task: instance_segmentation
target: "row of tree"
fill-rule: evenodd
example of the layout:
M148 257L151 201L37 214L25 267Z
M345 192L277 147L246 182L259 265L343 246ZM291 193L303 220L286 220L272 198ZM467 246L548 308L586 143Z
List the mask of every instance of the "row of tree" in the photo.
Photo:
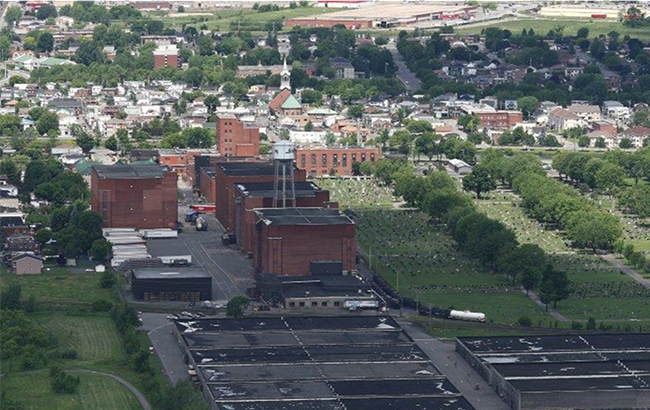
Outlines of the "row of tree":
M565 272L558 271L551 266L544 251L538 246L533 244L519 244L513 231L500 222L489 218L483 213L478 211L471 198L459 191L454 180L442 171L430 171L427 176L416 176L411 167L395 164L393 177L395 194L403 197L410 206L416 207L431 216L433 220L444 225L462 251L475 258L494 271L508 276L514 283L518 283L528 290L539 288L542 301L547 304L565 299L571 294L571 286Z

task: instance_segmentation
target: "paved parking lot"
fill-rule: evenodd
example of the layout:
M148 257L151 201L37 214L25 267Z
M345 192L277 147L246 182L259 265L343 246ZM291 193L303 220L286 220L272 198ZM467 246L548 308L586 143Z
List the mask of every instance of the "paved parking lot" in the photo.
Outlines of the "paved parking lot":
M166 318L167 314L155 313L148 313L144 312L139 315L142 320L141 330L146 331L159 358L163 366L165 373L171 384L175 384L180 381L189 379L188 368L183 359L183 353L175 339L171 333L172 323Z
M201 215L208 222L208 231L199 232L189 223L184 223L183 231L179 235L179 246L183 246L187 249L182 252L192 255L193 266L202 266L213 276L212 287L212 300L224 303L235 296L245 294L246 289L254 285L252 261L247 259L238 251L223 245L221 241L222 231L214 215L208 214ZM184 207L183 211L188 208Z

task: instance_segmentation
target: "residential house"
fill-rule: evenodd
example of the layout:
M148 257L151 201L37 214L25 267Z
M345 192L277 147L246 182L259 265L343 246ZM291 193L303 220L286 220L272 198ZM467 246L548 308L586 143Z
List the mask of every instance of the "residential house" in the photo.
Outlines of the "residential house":
M26 274L38 274L42 273L43 265L43 259L40 257L33 254L28 253L25 253L14 256L11 261L12 269L14 273L19 275Z
M582 127L586 125L584 120L576 114L566 109L562 108L557 108L549 112L548 117L548 121L547 125L552 129L556 131L562 131L577 127Z

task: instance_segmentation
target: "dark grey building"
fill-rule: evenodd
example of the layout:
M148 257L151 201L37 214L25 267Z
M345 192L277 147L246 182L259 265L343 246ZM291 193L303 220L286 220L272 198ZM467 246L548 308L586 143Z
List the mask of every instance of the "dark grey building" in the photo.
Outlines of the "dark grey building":
M213 410L475 410L392 318L379 316L342 316L338 317L271 317L235 319L196 319L175 321L173 329L177 340L187 356L189 365L194 366L205 397Z
M610 409L643 410L650 409L650 334L586 334L576 335L460 338L456 339L456 349L493 387L508 405L515 410L539 410Z
M136 299L148 301L179 301L198 302L212 299L211 275L204 268L190 267L176 267L174 268L148 268L134 269L130 275L132 291Z

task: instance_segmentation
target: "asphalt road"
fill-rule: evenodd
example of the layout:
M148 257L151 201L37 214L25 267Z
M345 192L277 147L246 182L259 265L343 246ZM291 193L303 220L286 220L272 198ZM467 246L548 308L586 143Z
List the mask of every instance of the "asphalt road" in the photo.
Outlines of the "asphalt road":
M167 314L157 313L145 313L139 315L142 320L141 330L146 331L159 358L163 366L166 375L172 385L189 378L188 371L188 367L183 360L183 352L171 332L173 324L166 318Z
M455 350L455 346L441 341L429 335L409 322L398 322L431 360L441 373L446 376L472 405L477 409L502 410L510 410L493 389L473 369Z
M201 216L208 222L208 231L198 233L193 225L184 222L184 227L178 238L187 249L187 253L192 255L193 266L200 266L206 269L213 277L212 286L212 300L225 303L233 297L244 294L248 288L254 285L254 280L252 262L244 257L241 253L222 244L221 239L222 230L213 214L205 214Z
M396 76L405 86L407 90L411 92L419 90L421 86L421 82L411 70L407 67L405 62L401 55L398 51L395 44L391 43L385 44L385 48L389 50L393 56L393 59L398 68Z
M104 376L109 377L115 380L124 386L134 394L144 410L153 410L153 408L144 395L134 386L129 382L122 378L113 374L90 370L82 369L73 369L68 372L77 373L86 373Z

